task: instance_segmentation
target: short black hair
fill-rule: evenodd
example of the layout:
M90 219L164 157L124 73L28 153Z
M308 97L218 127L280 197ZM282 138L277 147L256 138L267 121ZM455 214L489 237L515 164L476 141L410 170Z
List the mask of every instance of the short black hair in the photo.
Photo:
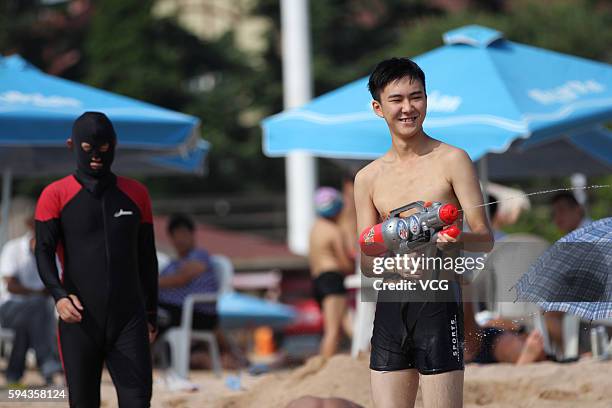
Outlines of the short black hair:
M426 95L425 79L425 75L421 68L414 62L407 58L399 58L395 57L379 62L369 78L368 87L373 99L380 102L380 94L389 83L407 77L421 81Z
M167 227L167 231L170 235L176 230L180 228L185 228L192 232L195 230L195 225L192 219L188 215L181 213L177 213L170 216Z
M551 200L551 205L553 205L559 202L565 202L571 206L572 207L579 207L581 206L578 202L573 194L569 192L560 192L556 194L555 194Z

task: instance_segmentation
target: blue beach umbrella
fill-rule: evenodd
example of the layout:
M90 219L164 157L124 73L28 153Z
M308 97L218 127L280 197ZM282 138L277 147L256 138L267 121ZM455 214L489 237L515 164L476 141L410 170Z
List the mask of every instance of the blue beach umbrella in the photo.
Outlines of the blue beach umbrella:
M204 170L204 159L209 145L199 139L199 120L194 117L46 74L16 55L0 59L0 146L1 170L10 169L13 175L65 174L73 169L74 164L66 152L65 141L70 134L72 124L79 115L86 111L102 111L112 120L119 139L120 153L117 158L117 172L148 173L188 172L201 174Z
M72 122L85 111L102 111L111 119L117 132L120 151L116 156L113 169L119 173L146 174L191 173L202 175L205 171L205 157L210 145L199 137L199 120L194 117L46 74L15 54L9 57L0 57L0 170L2 174L2 195L1 218L7 221L9 212L12 180L13 176L32 177L64 175L73 171L75 167L73 155L64 145L71 132ZM0 247L6 239L7 223L0 223Z
M563 177L575 173L581 173L587 176L607 175L612 173L612 132L603 127L598 126L575 132L564 137L546 140L540 143L530 143L532 139L517 139L510 148L503 153L489 153L485 156L487 163L487 170L489 178L497 180L513 180L535 176L544 177Z
M474 161L489 152L505 152L517 138L526 138L535 145L564 135L575 135L594 125L612 119L612 69L610 65L505 40L500 32L480 26L468 26L444 33L445 45L414 58L426 74L428 98L428 111L424 126L426 132L436 139L464 149ZM263 142L264 153L269 156L283 156L291 150L304 150L321 157L344 158L377 158L390 147L391 140L385 123L372 112L366 78L362 78L312 100L303 106L268 117L262 123L264 133Z
M519 280L516 286L518 299L527 302L535 302L546 311L562 311L577 315L590 320L608 319L612 317L612 218L605 218L586 225L561 238L542 255Z
M222 294L218 302L217 307L221 325L225 328L251 328L263 325L274 327L281 327L290 323L294 320L296 314L292 307L281 304L265 300L252 296L233 292Z

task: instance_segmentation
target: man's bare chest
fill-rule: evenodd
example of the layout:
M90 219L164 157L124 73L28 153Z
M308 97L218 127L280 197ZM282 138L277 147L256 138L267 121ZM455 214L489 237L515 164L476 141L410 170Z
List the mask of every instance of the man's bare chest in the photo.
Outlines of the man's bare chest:
M384 218L394 209L415 201L436 201L458 205L458 201L448 176L436 169L431 168L429 172L424 169L419 169L411 171L395 169L391 169L385 172L382 171L378 174L372 190L372 196L373 202L379 214Z

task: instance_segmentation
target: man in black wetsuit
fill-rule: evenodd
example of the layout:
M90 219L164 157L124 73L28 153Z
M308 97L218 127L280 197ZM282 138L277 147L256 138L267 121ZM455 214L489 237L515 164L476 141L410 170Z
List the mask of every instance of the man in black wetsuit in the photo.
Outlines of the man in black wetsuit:
M103 366L105 362L117 390L120 407L149 407L152 390L152 370L149 343L155 337L158 278L150 199L146 187L133 180L116 176L111 170L116 144L116 135L111 122L103 113L86 112L75 121L68 144L75 152L77 167L75 173L52 183L44 189L38 202L36 212L36 258L41 279L55 300L60 319L58 335L61 355L67 382L71 407L98 407L100 403L100 383ZM64 267L60 277L55 261L56 251Z

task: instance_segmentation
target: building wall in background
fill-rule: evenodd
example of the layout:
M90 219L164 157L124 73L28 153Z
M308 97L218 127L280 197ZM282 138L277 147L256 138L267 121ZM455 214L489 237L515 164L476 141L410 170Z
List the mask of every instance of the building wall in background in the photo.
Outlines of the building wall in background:
M182 25L203 40L214 40L234 29L236 46L241 50L256 55L261 55L265 50L267 45L264 36L271 23L268 19L261 17L254 17L249 14L257 0L158 0L154 8L155 15L162 17L175 16Z

